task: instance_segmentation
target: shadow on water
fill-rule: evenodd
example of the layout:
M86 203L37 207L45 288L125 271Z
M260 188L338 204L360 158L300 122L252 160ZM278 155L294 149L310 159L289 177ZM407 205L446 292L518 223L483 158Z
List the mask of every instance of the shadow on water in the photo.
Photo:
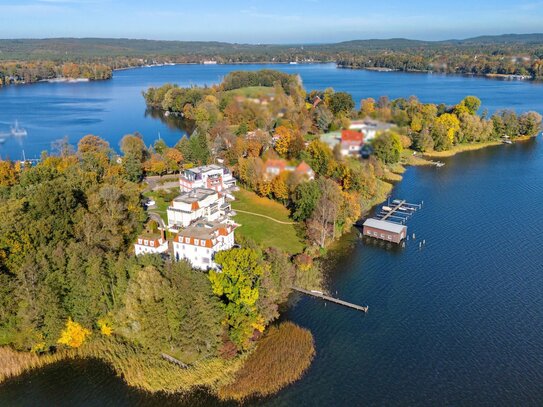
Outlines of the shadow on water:
M171 114L167 117L162 110L153 108L146 108L144 116L146 118L150 117L151 118L160 120L164 124L171 130L176 131L180 131L185 134L192 134L195 128L195 122L187 120L180 116L176 114Z
M198 390L186 395L170 395L163 393L150 393L129 387L121 378L117 376L110 366L96 359L80 359L59 362L11 379L0 385L0 406L65 406L92 407L97 406L110 407L139 406L182 407L186 406L203 407L214 406L219 404L218 400L203 389ZM235 403L220 403L224 407L237 405Z

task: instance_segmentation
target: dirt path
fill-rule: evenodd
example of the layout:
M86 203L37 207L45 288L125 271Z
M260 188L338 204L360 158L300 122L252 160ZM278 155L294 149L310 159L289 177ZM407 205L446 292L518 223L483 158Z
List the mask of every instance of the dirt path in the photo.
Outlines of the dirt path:
M273 221L280 224L287 225L293 225L296 223L294 222L288 222L280 221L266 215L264 215L247 211L231 208L236 212L238 212L248 214L265 218Z

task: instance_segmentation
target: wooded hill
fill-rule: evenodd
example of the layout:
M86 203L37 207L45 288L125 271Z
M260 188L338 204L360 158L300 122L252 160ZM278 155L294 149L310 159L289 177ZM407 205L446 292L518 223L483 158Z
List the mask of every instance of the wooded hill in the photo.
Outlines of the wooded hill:
M0 39L0 60L32 60L45 59L60 60L89 59L107 57L138 57L200 55L231 55L242 54L246 56L253 55L278 57L285 53L309 56L313 54L332 57L334 52L355 52L395 50L412 50L424 48L442 49L499 46L505 49L513 48L518 53L537 49L543 53L543 33L534 34L512 34L493 36L482 36L460 40L430 41L411 40L402 38L358 40L327 44L241 44L221 42L181 41L168 41L133 39L89 38L12 39Z

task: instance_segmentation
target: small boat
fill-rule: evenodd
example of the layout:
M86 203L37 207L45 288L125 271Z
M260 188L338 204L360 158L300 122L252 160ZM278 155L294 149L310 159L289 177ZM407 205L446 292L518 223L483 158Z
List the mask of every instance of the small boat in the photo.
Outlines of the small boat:
M15 125L11 127L11 135L15 137L22 137L28 135L27 130L19 126L19 124L17 120L15 121Z
M11 135L11 133L5 132L0 132L0 144L3 144Z
M509 139L503 139L502 142L504 144L513 144L513 142Z
M387 206L383 206L382 209L384 211L389 212L393 209L391 207Z

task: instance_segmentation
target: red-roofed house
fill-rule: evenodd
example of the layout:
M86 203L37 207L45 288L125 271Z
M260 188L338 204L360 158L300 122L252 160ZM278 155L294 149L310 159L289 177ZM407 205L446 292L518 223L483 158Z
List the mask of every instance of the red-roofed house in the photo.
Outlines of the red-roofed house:
M312 180L314 179L315 175L315 174L311 167L304 161L303 161L296 167L295 171L300 174L307 177L307 179Z
M342 130L341 135L341 154L345 156L350 155L354 155L358 156L364 144L364 133L358 131L350 130Z
M200 222L180 231L173 241L174 256L177 261L184 259L188 260L194 268L204 270L217 268L217 265L214 261L214 257L217 252L231 249L234 245L234 230L237 225L232 223Z
M270 178L272 178L278 175L284 171L286 170L288 165L286 161L282 159L269 159L264 163L266 175Z

